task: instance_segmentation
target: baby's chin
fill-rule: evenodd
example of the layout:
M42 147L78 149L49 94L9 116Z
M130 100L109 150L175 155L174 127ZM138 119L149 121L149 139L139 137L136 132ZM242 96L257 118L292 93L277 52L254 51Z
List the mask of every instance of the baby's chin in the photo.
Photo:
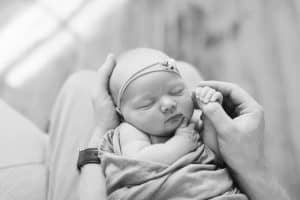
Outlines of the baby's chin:
M164 138L170 138L174 136L176 129L175 129L171 131L167 131L162 133L148 133L149 135L153 137Z
M163 129L164 130L156 131L157 132L149 131L148 133L149 135L159 137L170 137L174 136L175 133L177 129L181 124L182 120L177 123L177 124L165 126Z

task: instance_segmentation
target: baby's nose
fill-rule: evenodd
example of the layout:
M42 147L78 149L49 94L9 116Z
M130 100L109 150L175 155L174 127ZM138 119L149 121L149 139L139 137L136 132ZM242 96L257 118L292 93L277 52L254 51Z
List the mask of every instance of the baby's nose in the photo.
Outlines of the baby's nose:
M173 113L176 109L177 105L176 101L175 101L170 98L165 98L163 99L162 100L161 107L161 111L164 113Z

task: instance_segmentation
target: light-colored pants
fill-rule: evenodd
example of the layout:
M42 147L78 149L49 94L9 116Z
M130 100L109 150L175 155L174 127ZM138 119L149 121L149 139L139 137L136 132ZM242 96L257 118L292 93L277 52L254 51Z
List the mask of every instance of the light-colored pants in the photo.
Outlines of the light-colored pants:
M76 164L79 147L85 145L90 137L94 124L93 111L91 101L91 97L92 91L96 85L96 72L90 71L83 71L73 75L67 80L62 89L53 108L49 130L49 134L45 134L40 130L31 122L13 109L0 99L0 200L47 200L66 200L74 200L79 199L78 194L78 190L79 174L76 169Z
M92 71L82 71L73 75L66 81L59 94L53 108L49 130L49 134L45 134L40 130L31 122L13 109L7 104L0 100L0 199L7 200L64 200L74 200L79 199L78 192L79 173L77 172L76 165L79 147L85 145L91 136L94 125L93 110L91 102L91 94L96 85L96 72Z
M64 85L58 97L52 113L49 132L50 136L47 165L49 170L49 175L48 200L74 200L78 199L78 191L79 175L76 166L79 148L84 147L91 136L95 123L91 98L92 91L96 86L96 73L91 71L85 71L72 75Z

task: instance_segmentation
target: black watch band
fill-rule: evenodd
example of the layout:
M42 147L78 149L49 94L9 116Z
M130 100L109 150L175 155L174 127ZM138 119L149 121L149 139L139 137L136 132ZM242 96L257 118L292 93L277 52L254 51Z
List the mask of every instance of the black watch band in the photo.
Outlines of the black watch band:
M86 164L92 163L96 164L100 164L101 162L100 157L99 159L98 152L99 152L97 148L89 148L79 151L79 154L77 164L77 168L80 172L81 170L81 168Z

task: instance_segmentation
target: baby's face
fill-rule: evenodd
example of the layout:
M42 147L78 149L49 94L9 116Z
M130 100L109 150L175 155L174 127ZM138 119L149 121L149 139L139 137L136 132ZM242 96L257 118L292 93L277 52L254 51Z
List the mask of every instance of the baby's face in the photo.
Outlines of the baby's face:
M121 111L125 120L141 130L151 135L164 137L171 136L179 125L184 117L190 119L194 109L191 96L182 79L177 75L175 73L162 71L164 72L153 72L138 78L131 83L127 88L122 98Z

